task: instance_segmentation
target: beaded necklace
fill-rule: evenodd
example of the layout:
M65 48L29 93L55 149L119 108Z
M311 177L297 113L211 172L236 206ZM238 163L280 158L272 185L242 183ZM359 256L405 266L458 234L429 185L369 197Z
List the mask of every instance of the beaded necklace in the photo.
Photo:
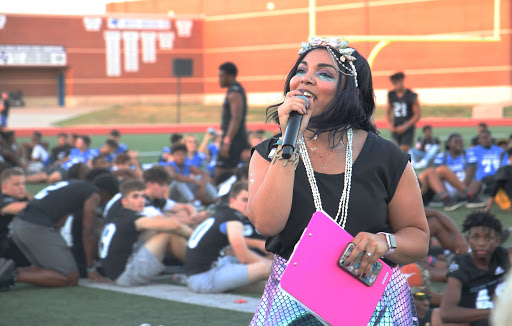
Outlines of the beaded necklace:
M344 229L346 224L352 177L353 155L352 148L353 131L351 127L347 132L347 137L348 139L346 149L346 157L344 181L344 188L340 200L337 214L334 221ZM301 136L299 140L300 151L306 170L309 183L312 191L315 207L317 211L323 211L321 199L308 152L303 136Z

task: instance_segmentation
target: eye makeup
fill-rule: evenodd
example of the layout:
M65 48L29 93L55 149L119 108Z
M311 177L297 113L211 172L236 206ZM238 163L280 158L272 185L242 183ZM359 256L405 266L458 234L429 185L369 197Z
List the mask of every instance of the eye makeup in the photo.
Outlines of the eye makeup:
M295 75L298 76L304 75L306 73L307 69L304 67L298 67Z
M331 81L336 79L330 72L323 70L319 71L318 70L317 74L320 79L327 81Z
M337 77L333 75L333 73L326 69L322 67L322 68L316 71L315 73L318 77L320 79L326 81L332 81L337 79ZM301 64L297 69L295 76L301 76L307 73L308 69Z

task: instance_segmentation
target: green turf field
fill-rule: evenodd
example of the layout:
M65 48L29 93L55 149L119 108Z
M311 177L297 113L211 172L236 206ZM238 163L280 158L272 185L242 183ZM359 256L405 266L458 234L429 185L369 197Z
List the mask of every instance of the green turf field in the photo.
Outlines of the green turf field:
M182 123L206 123L214 121L220 121L221 109L219 105L206 105L185 103L180 106L179 113L176 104L136 104L116 105L68 119L56 123L57 126L96 125L122 125L176 123L178 120ZM422 117L433 118L447 117L454 118L471 118L472 114L472 106L430 106L422 105ZM251 106L248 111L246 117L248 122L258 122L265 121L265 115L266 107L262 106ZM385 120L385 107L380 106L376 108L374 118L378 120ZM504 117L508 117L512 116L510 110L504 109Z
M180 106L179 114L176 104L138 104L116 105L100 110L61 121L55 125L60 126L93 125L122 125L176 123L179 116L180 123L206 123L214 121L220 121L221 109L219 105L206 105L185 103ZM422 105L422 118L441 118L445 117L454 118L472 118L472 106L434 106ZM262 106L250 106L247 115L247 122L258 122L265 121L265 113L266 107ZM375 109L374 119L378 120L385 120L385 107L380 106ZM506 119L512 117L512 111L510 106L503 109L503 115Z
M52 289L45 289L20 284L6 292L0 292L0 325L47 325L56 326L79 325L95 325L99 326L122 325L138 326L146 323L153 326L164 325L247 325L251 318L251 314L229 310L217 309L136 295L126 294L103 290L83 287ZM142 163L150 163L155 161L161 148L169 144L169 134L155 134L153 135L123 135L122 140L129 148L140 152ZM467 142L476 132L476 128L434 128L434 134L444 141L451 132L460 132ZM470 210L465 208L461 208L448 214L459 226ZM492 211L496 214L507 228L512 226L512 214L502 212L495 206ZM508 138L512 129L505 127L491 127L494 138ZM105 136L92 136L92 147L98 147L104 142ZM34 193L41 189L44 185L29 185L29 190ZM56 140L53 136L45 139L53 146ZM382 130L381 134L384 138L389 136L388 130ZM250 296L258 296L259 292L244 293ZM508 239L506 246L512 245L512 240ZM198 139L203 136L198 134ZM417 135L422 131L418 130Z
M147 297L148 296L130 295L97 289L82 287L46 289L19 284L7 292L0 292L0 325L63 326L138 326L144 324L170 326L197 326L210 325L214 326L235 325L248 325L252 317L252 314L181 303Z

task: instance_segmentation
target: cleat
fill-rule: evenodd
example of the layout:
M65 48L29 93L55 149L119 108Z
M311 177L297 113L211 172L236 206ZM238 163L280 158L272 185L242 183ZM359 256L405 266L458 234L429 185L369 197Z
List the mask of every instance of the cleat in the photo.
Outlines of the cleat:
M455 197L448 197L444 202L444 210L447 211L453 211L467 204L467 200L464 198L462 198L457 196Z
M486 206L487 204L486 202L481 199L477 196L468 196L467 198L467 202L466 207L469 208L481 208Z
M0 289L5 289L5 290L9 289L9 287L15 284L16 277L17 273L16 270L16 266L13 260L9 260L4 258L0 258Z

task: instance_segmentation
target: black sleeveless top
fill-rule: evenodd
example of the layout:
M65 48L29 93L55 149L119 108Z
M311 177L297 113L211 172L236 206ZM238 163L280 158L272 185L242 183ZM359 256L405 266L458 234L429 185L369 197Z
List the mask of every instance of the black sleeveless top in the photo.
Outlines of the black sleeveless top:
M239 129L231 141L237 142L238 141L245 141L247 137L246 125L247 105L247 98L246 93L244 89L241 84L236 81L228 88L223 104L222 114L221 121L221 129L224 135L226 135L229 127L230 122L232 118L230 104L228 100L228 95L232 92L236 92L241 94L242 98L242 118Z
M399 181L408 161L408 155L400 150L397 146L374 133L370 132L359 155L353 165L352 184L350 194L349 208L345 230L354 236L360 232L391 232L391 228L388 222L388 204L392 199ZM308 181L305 167L301 158L295 173L295 178L291 212L285 227L279 234L266 238L266 250L288 259L315 210L312 192ZM315 177L320 194L323 208L333 219L336 215L344 185L344 173L338 174L324 174L315 171ZM269 161L268 155L277 138L270 138L254 147L262 157Z

